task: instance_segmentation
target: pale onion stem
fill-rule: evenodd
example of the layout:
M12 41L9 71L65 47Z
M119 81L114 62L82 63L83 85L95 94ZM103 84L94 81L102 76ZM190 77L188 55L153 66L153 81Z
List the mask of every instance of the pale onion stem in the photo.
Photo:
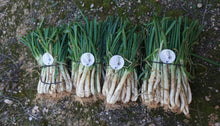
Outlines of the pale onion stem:
M189 107L190 106L186 105L183 111L183 113L187 116L189 116Z
M49 93L51 85L52 79L52 67L49 67L49 79L48 83L50 83L46 85L46 89L47 93Z
M81 77L83 72L84 66L80 63L78 71L79 71L78 74L76 86L76 94L79 94L79 85Z
M115 73L112 81L111 87L107 95L107 102L110 102L110 100L115 89L118 77L118 75L119 74Z
M110 77L112 73L112 69L109 67L107 67L105 79L102 91L102 94L105 96L107 96L108 88L109 80L110 82Z
M40 88L40 92L43 93L44 93L44 84L42 82L45 82L46 80L46 68L41 69L43 70L43 72L42 81L39 88Z
M62 82L62 79L59 67L58 70L58 75L57 82ZM57 93L60 93L61 91L61 84L63 83L58 83L57 86Z
M60 82L60 78L59 67L58 70L57 75L55 81L58 82ZM56 86L55 90L57 94L58 91L59 85L59 83L57 83Z
M174 101L175 97L175 93L176 89L175 91L176 87L176 79L175 70L175 66L173 65L171 65L171 81L170 96L170 109L174 108L175 106L175 99Z
M184 79L183 71L181 71L182 73L182 77L181 75L182 84L181 82L183 89L184 87L184 92L187 96L188 92L188 88L185 82L185 77Z
M113 72L110 74L108 84L107 83L106 96L107 96L112 84L113 77L116 72L115 70L114 72Z
M71 72L71 80L73 84L74 84L75 72L75 64L77 63L73 62L72 63L71 69L72 67ZM76 85L74 85L74 86L75 86Z
M77 86L77 80L79 71L77 69L74 74L74 79L73 84L76 89Z
M188 104L190 104L192 100L192 95L190 86L188 84L188 99L187 97L188 101Z
M94 96L95 94L95 66L92 70L91 75L91 82L90 80L91 84L91 88L90 86L91 90L91 92Z
M91 73L90 75L91 71L89 70L86 77L85 84L85 97L89 97L91 94L90 85L91 87L90 83L90 79Z
M144 91L145 79L142 83L141 92L141 97L143 103L145 101L144 96Z
M158 63L157 62L156 67L156 78L155 82L153 86L153 88L155 91L157 87L160 82L161 77L160 76L160 64ZM159 61L159 55L157 58L157 60L159 63L160 59Z
M77 95L80 97L84 97L85 96L84 87L87 74L89 70L89 67L86 66L84 69L81 79L80 78L79 89L78 87L79 90Z
M161 94L160 95L161 92L160 91L159 84L156 89L155 98L156 105L157 104L161 103L160 102L160 98Z
M126 97L124 103L126 103L130 101L131 95L131 86L130 73L127 77L127 81L126 90Z
M183 111L186 105L188 105L187 101L183 88L182 89L180 95L181 104L180 111L181 113Z
M181 75L180 70L181 69L177 68L177 75L178 73L177 77L178 77L177 81L177 85L175 97L175 103L177 107L180 107L179 94L180 96L181 86Z
M69 89L69 85L67 84L68 82L68 80L65 73L64 69L62 65L60 65L61 73L64 81L63 82L64 87L65 89L64 90L68 91Z
M167 64L163 64L164 79L164 109L167 110L169 105L169 82L168 75Z
M153 101L153 96L154 98L153 94L154 95L153 89L153 85L155 81L156 73L157 68L156 70L156 64L153 64L151 71L152 71L150 77L148 81L148 97L150 102Z
M51 68L51 77L52 75L51 79L51 83L54 83L55 81L55 67L53 65ZM57 92L55 91L56 85L57 84L51 84L49 91L50 94Z
M50 70L48 66L47 68L47 73L46 77L47 75L46 79L46 83L50 83L50 80L49 82L50 78L50 75L49 70ZM44 93L48 93L47 86L49 84L44 84Z
M137 86L138 80L136 70L134 70L132 74L133 74L131 80L133 86L132 87L132 96L131 100L134 101L136 101L138 97L138 84ZM134 88L134 89L133 90L133 88Z
M50 84L46 84L46 90L48 94L51 86L52 78L52 67L49 67L49 79L48 83Z
M164 106L164 73L163 72L161 72L160 94L161 94L161 97L160 97L160 103L162 108ZM162 66L161 66L162 67ZM162 68L161 69L162 69Z
M116 102L118 99L120 95L122 88L122 87L124 84L128 75L130 72L126 70L125 70L124 74L123 74L119 83L110 101L111 104L117 103Z
M178 113L184 112L183 111L183 110L185 106L186 102L185 104L185 101L183 97L183 93L181 91L180 96L180 105Z
M126 86L127 84L126 81L122 87L122 89L120 93L121 95L121 101L124 102L126 97ZM119 100L120 99L116 100L119 101ZM110 102L111 102L111 101L110 100Z
M185 85L187 89L186 90L188 91L185 91L187 98L188 103L190 104L192 100L192 96L191 89L189 83L188 78L182 67L181 66L182 74L183 84Z
M97 88L97 92L100 93L101 91L101 87L100 82L101 76L100 78L101 74L101 70L100 72L101 68L100 65L97 65L97 73L96 71L97 75L96 74L97 80L96 78L97 82L96 84L98 84L96 86Z
M147 90L148 84L147 79L148 81L147 76L148 78L148 73L145 73L145 77L143 78L146 80L143 81L142 88L143 90L142 91L143 99L142 99L146 104L149 103L148 92L148 88Z
M65 91L70 92L72 91L72 82L70 78L70 76L68 72L68 71L64 65L64 74L66 75L67 79L66 85L67 84L69 88Z
M58 81L62 83L59 83L59 87L58 85L59 91L57 92L63 92L65 89L63 83L63 77L61 71L61 69L59 69L60 81Z
M42 88L43 84L41 81L45 81L45 76L46 78L45 73L45 69L44 67L41 71L41 75L40 73L41 79L39 79L39 81L38 85L37 90L39 94L42 94L43 92Z

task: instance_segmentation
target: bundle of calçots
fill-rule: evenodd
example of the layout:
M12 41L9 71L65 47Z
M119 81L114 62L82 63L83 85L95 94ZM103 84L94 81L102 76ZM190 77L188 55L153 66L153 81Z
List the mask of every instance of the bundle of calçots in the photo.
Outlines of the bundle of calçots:
M38 85L37 90L39 94L56 94L62 92L71 92L72 90L72 85L69 74L65 65L66 64L67 50L67 42L68 42L67 38L67 34L63 34L64 26L60 27L58 27L50 28L50 27L42 29L41 27L38 27L36 31L33 31L29 34L23 37L19 37L21 42L30 48L31 51L38 64L42 68Z
M114 104L118 101L125 103L129 102L130 101L136 101L138 97L137 73L135 69L135 58L140 42L140 38L139 34L135 32L136 28L136 26L132 26L128 20L123 20L118 18L114 20L113 18L108 18L106 21L108 25L106 34L106 54L105 58L106 66L106 73L102 91L103 95L106 96L107 103L110 104ZM116 60L111 63L111 57L112 59L115 55L116 59ZM126 66L123 66L123 62L124 64ZM122 61L119 60L124 60Z
M76 89L76 95L80 97L88 97L92 95L94 96L98 95L101 91L101 85L102 75L101 77L102 69L101 58L103 54L103 42L104 42L103 38L104 32L102 22L97 22L95 17L94 21L89 21L88 18L84 17L84 23L76 20L74 23L70 24L66 30L68 34L69 40L69 57L72 61L72 72L71 79ZM85 62L83 62L83 55L87 58Z
M192 46L195 44L202 29L203 28L198 26L198 21L189 21L189 19L180 17L176 19L164 17L164 18L155 17L153 21L145 25L146 32L145 47L146 56L145 60L146 62L145 69L146 69L143 81L141 91L141 95L142 101L149 108L163 107L165 110L169 109L173 112L179 113L183 112L187 117L189 114L189 104L191 103L192 97L191 91L189 83L189 72L187 72L186 66L190 67ZM161 58L159 55L163 49L169 49L173 51L177 56L174 63L161 63Z

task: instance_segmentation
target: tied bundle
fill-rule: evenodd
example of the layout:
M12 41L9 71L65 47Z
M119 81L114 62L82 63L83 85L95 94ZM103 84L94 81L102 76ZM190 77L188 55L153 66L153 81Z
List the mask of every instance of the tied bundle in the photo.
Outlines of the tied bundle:
M33 31L29 34L23 37L19 37L21 42L25 45L29 47L33 55L37 62L41 67L41 73L40 78L38 84L37 90L39 94L56 94L62 92L71 92L72 90L72 83L67 69L65 65L68 52L67 51L67 42L68 42L67 38L67 34L63 34L64 28L65 26L50 28L51 27L45 28L41 28L41 24L40 27L38 27L36 31Z
M130 22L127 20L123 20L119 18L118 17L115 21L113 18L108 18L106 21L108 25L107 29L106 38L106 58L105 56L106 68L105 66L106 73L105 80L103 86L102 93L106 98L107 103L110 104L115 104L116 102L120 102L127 103L131 101L136 101L138 97L138 96L137 73L135 69L135 63L136 53L137 53L140 42L140 36L139 34L135 32L137 26L132 26ZM111 64L111 57L112 59L114 55L115 56L119 58ZM123 60L124 58L124 64L120 61L120 63L118 60ZM120 64L126 65L122 67Z
M69 43L69 58L71 59L72 63L72 68L71 79L75 88L76 88L76 95L79 97L87 97L99 95L101 91L102 71L101 56L102 58L103 52L103 41L104 43L103 37L104 33L103 26L102 22L97 22L97 21L96 17L93 21L89 21L88 18L83 15L84 21L84 22L80 21L76 21L69 25L66 31L68 33ZM82 55L88 56L85 62L82 61Z
M153 21L145 25L146 37L145 42L145 51L146 55L145 60L146 61L144 74L144 78L142 83L141 92L141 98L143 103L147 105L148 108L153 108L162 107L166 110L170 109L172 112L179 113L183 112L186 116L189 116L189 105L192 100L192 95L189 83L190 72L187 71L186 67L191 68L191 59L192 49L193 45L197 42L198 37L203 28L198 25L198 21L189 21L189 19L180 17L178 19L168 18L165 17L161 19L162 18L155 17ZM159 55L163 49L169 49L174 51L177 56L173 63L161 63L161 58Z

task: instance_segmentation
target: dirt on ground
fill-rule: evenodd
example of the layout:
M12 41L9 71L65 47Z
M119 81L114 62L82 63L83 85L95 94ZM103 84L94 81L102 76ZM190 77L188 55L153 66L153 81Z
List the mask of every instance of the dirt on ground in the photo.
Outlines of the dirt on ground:
M176 17L181 16L188 17L193 20L198 19L200 25L204 25L203 31L197 44L194 48L194 53L207 58L220 64L220 29L219 11L220 3L218 0L151 0L147 1L141 0L77 0L73 1L67 0L0 0L0 125L92 125L150 125L148 126L176 125L180 126L185 125L199 125L220 126L220 111L219 107L220 103L220 96L219 92L220 88L220 67L212 64L199 58L193 57L195 72L195 78L191 81L191 86L193 97L193 101L190 105L190 118L186 118L183 114L175 114L171 112L165 112L160 108L150 110L143 106L139 100L135 103L124 106L119 105L113 109L108 109L103 100L96 101L82 104L75 100L75 94L71 94L61 99L52 100L45 98L40 98L36 99L37 93L37 85L39 74L39 67L33 57L30 50L18 41L18 37L27 34L38 26L44 17L44 26L58 26L63 24L67 24L74 21L77 15L81 19L80 10L91 19L95 17L100 21L111 15L116 16L128 17L132 23L142 24L150 20L154 14L161 16L171 16Z

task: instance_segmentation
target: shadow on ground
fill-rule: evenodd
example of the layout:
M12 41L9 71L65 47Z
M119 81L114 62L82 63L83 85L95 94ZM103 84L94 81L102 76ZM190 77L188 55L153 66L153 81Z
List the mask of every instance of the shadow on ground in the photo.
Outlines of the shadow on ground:
M105 19L106 16L111 15L128 17L132 22L141 24L147 21L152 17L155 12L158 15L164 15L177 17L181 15L188 16L192 19L199 19L199 22L205 26L200 41L194 49L197 54L215 61L219 62L220 51L219 36L219 24L218 20L220 3L216 0L209 1L207 0L189 1L181 0L166 0L162 1L158 0L150 0L147 2L140 0L135 1L129 0L77 0L74 2L66 0L62 1L56 0L46 0L42 1L38 0L1 0L0 3L0 102L0 123L7 125L62 125L152 125L150 126L158 125L220 125L219 117L220 115L219 107L220 101L219 89L220 81L220 68L195 57L193 59L196 68L195 75L195 79L191 81L191 85L193 96L193 101L190 106L190 110L191 118L186 118L183 114L177 115L170 112L165 112L161 109L153 110L149 110L145 107L141 105L140 101L127 107L121 107L115 110L106 110L103 101L98 101L91 104L82 105L78 102L73 101L74 94L61 100L51 101L45 100L39 100L35 101L39 70L29 50L17 41L17 35L21 36L27 34L31 29L35 29L44 17L45 19L44 26L55 26L74 21L76 15L80 15L79 8L83 13L91 18L96 17L100 20Z

